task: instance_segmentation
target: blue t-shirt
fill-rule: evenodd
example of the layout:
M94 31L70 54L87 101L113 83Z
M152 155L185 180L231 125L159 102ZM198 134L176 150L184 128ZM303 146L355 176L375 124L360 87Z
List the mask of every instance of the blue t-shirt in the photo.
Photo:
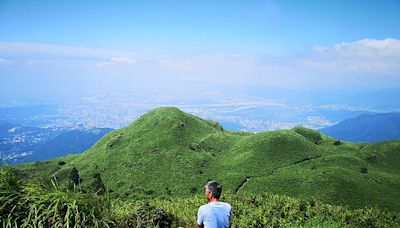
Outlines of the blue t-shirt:
M204 225L204 228L227 228L231 227L231 205L227 203L221 202L210 202L209 204L203 205L199 208L198 213L197 223L200 225Z

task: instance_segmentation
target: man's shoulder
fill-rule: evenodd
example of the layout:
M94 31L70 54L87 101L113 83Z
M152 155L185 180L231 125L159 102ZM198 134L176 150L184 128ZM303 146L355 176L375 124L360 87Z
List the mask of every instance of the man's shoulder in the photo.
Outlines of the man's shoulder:
M230 209L232 208L230 204L225 202L218 202L216 203L211 203L205 204L199 207L199 211L202 210L207 210L213 207L217 206L218 207L222 207L220 206Z
M201 210L207 207L208 204L203 204L205 205L201 205L199 208L199 210Z
M232 207L229 203L223 202L222 203L223 205L228 208L231 209Z
M202 212L206 210L207 210L208 206L209 208L208 204L203 204L205 205L200 206L198 210L200 212L201 211Z
M231 205L229 203L223 202L215 202L217 203L212 204L214 203L209 204L211 203L207 204L207 205L211 207L222 207L226 208L231 209Z

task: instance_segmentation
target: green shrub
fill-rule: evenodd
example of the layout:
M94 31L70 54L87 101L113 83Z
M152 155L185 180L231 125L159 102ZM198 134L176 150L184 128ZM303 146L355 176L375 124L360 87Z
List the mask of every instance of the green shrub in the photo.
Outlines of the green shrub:
M332 144L335 145L341 145L343 143L339 140L337 140Z
M62 166L66 164L66 162L64 161L60 161L59 160L58 165Z
M100 173L96 173L93 175L94 181L92 185L93 188L96 193L96 194L101 195L102 195L106 192L106 188L102 180Z
M360 170L361 173L367 173L368 172L368 168L366 167L362 167Z
M69 178L70 180L69 185L69 189L74 189L75 187L76 186L82 182L83 180L80 176L78 170L74 167L71 171Z
M221 131L225 131L224 130L221 124L215 121L211 120L207 120L207 122L209 125L217 130Z
M132 203L128 203L117 201L113 206L113 216L117 223L118 227L136 227L140 228L151 227L171 227L173 222L173 218L171 214L168 213L164 210L158 207L151 206L148 202L142 201L137 201Z
M323 140L321 135L320 132L310 129L298 126L294 128L291 130L301 135L311 142L316 144L320 144L322 141Z

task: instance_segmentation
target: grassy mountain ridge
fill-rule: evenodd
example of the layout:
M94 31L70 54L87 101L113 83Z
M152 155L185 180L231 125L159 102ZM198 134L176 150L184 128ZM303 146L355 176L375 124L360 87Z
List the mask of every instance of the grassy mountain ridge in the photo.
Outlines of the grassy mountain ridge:
M253 134L249 133L224 131L218 123L201 119L183 112L176 108L163 107L145 114L127 127L110 132L83 154L64 157L44 162L31 163L17 166L31 178L49 179L54 174L61 185L67 185L73 167L77 168L82 179L81 188L93 188L99 175L112 196L121 197L173 195L177 196L202 194L204 182L210 179L216 179L222 182L225 191L232 194L261 193L267 192L303 198L318 197L324 203L345 205L356 208L367 206L375 206L400 212L400 204L397 200L400 196L400 177L399 173L400 141L390 141L377 144L338 142L333 138L322 135L310 129L300 128ZM61 160L66 165L58 165Z

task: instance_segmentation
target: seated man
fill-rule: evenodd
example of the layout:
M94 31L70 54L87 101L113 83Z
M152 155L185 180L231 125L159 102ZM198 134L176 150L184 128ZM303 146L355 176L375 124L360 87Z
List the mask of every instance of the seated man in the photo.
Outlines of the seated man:
M209 181L205 186L205 195L209 203L201 206L198 211L198 217L197 221L198 227L211 228L224 228L231 227L231 205L220 201L221 191L222 193L222 188L220 184L215 181Z

